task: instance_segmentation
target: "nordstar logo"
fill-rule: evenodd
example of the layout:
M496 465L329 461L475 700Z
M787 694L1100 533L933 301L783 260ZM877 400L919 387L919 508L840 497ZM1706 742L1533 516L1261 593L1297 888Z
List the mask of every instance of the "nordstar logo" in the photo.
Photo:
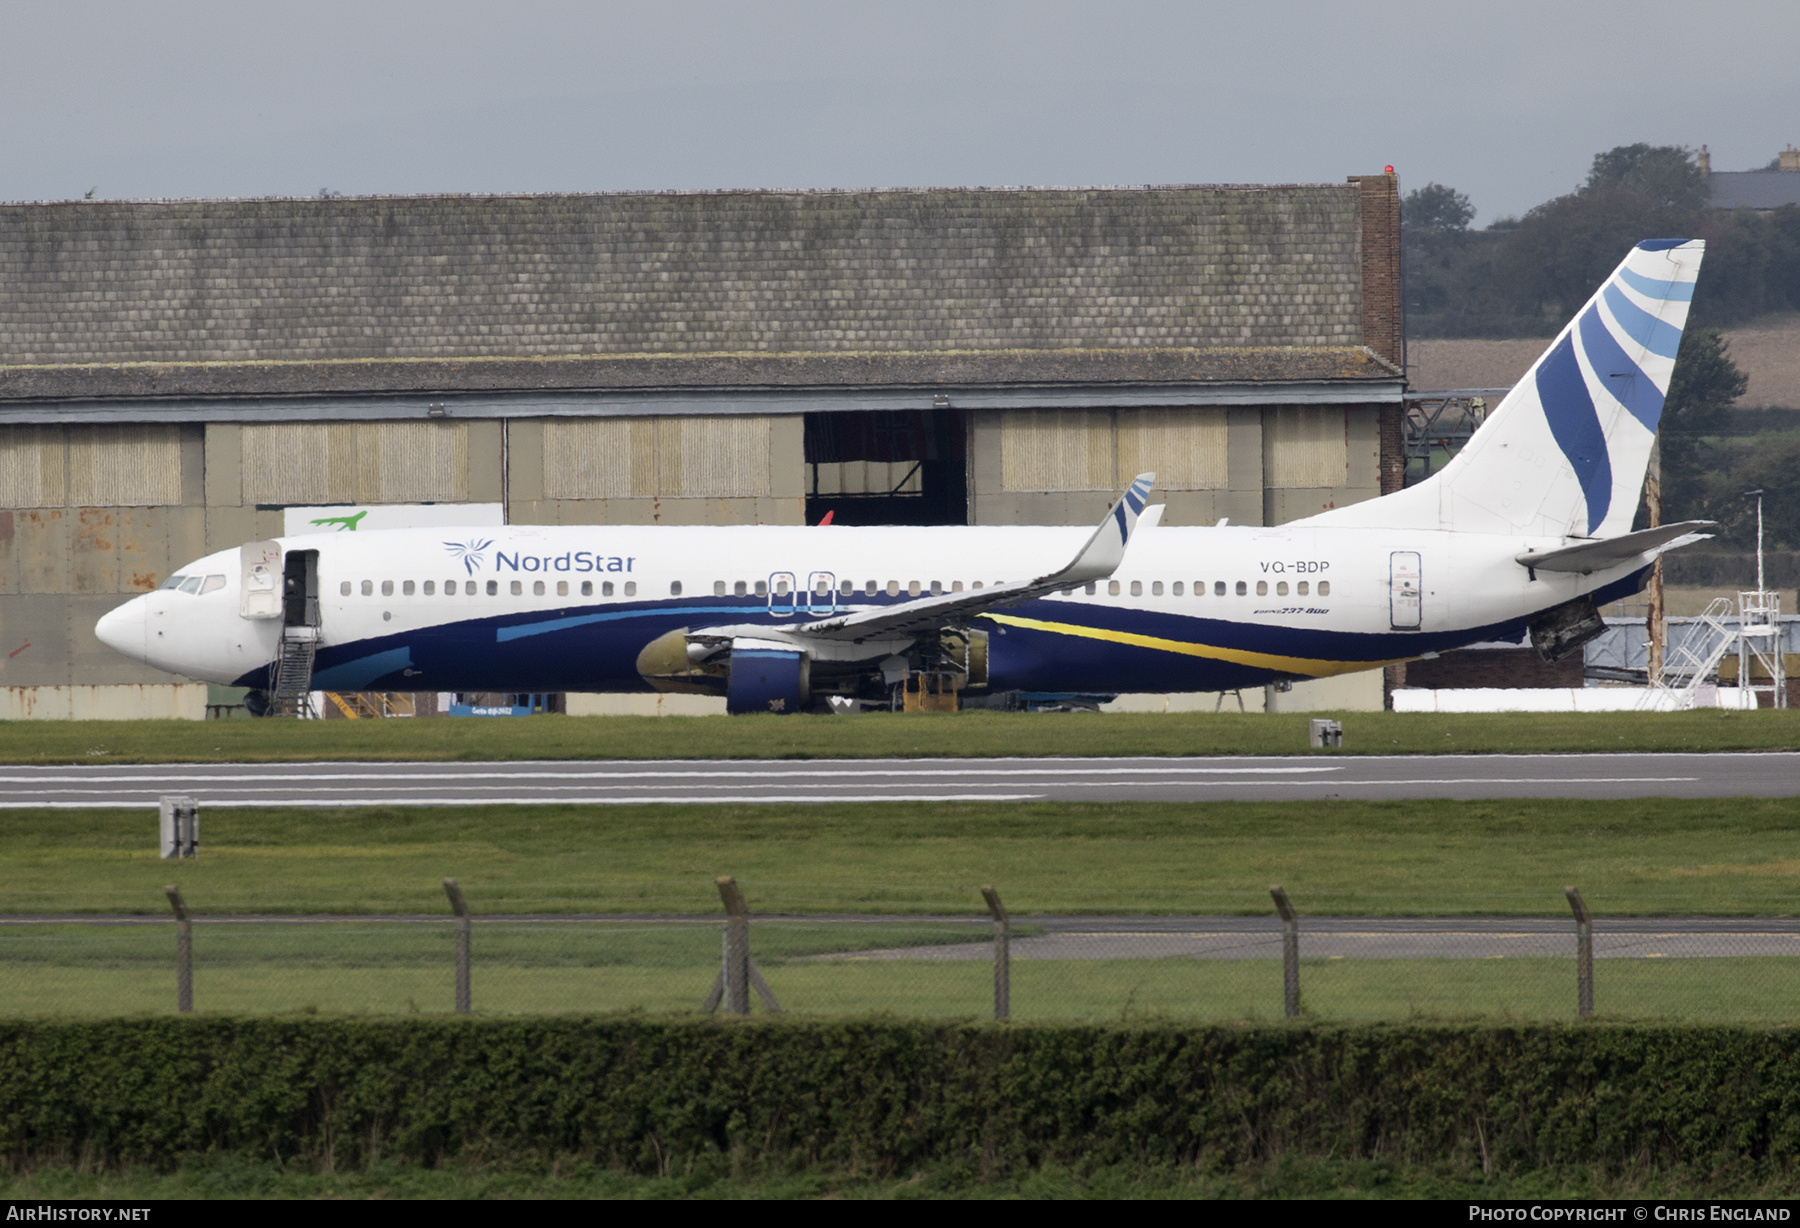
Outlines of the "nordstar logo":
M484 553L493 543L491 539L485 540L472 540L466 543L447 542L443 543L451 555L463 563L468 574L472 574L482 564Z

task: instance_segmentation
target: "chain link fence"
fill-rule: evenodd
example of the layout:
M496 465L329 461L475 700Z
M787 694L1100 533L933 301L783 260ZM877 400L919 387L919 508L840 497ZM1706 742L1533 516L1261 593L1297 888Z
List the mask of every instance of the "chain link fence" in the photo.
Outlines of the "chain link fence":
M1270 916L1009 916L997 890L985 887L986 916L751 916L734 881L723 879L719 916L485 916L447 879L450 911L444 916L348 917L208 916L170 888L171 915L0 919L0 1016L112 1016L192 1010L223 1014L312 1014L700 1012L1114 1020L1126 1019L1267 1020L1294 1017L1344 1020L1625 1018L1782 1023L1800 1017L1800 919L1615 919L1594 915L1572 889L1561 916L1446 919L1309 918L1277 888Z

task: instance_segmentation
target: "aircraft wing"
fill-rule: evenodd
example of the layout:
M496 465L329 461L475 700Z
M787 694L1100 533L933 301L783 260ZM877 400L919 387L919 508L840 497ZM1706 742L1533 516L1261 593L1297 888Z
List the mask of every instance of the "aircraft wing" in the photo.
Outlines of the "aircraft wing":
M1640 555L1672 548L1709 536L1698 531L1717 526L1713 521L1685 521L1608 538L1599 539L1544 553L1525 553L1516 556L1516 561L1528 569L1586 574L1620 564Z
M1109 577L1122 562L1126 546L1139 522L1156 474L1139 474L1114 504L1080 552L1065 567L1036 579L999 584L988 588L922 597L897 605L883 606L787 628L789 634L835 640L861 641L872 638L913 634L978 615L988 610L1021 603L1060 589L1082 585Z

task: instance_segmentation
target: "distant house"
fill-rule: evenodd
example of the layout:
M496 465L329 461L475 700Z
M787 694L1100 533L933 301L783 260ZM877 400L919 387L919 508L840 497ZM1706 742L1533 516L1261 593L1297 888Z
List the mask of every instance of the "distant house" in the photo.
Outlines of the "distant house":
M1710 155L1703 145L1699 158L1699 165L1708 182L1711 207L1722 209L1744 209L1767 211L1791 204L1800 204L1800 150L1791 145L1778 154L1774 169L1737 172L1711 172Z

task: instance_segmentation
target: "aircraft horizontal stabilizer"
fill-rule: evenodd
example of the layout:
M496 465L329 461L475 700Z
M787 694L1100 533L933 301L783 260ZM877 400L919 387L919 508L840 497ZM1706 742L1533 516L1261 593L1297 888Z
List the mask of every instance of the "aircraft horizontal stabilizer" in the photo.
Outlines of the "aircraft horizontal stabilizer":
M1594 540L1558 550L1541 553L1523 553L1515 556L1518 563L1534 571L1567 572L1585 574L1619 565L1639 556L1686 544L1682 539L1698 540L1711 536L1698 531L1716 526L1716 522L1696 520L1661 526L1611 538Z
M894 606L884 606L826 619L792 628L792 634L839 640L864 640L877 637L915 634L993 609L1021 603L1060 589L1087 584L1110 577L1123 561L1125 549L1138 525L1156 476L1152 473L1139 474L1111 508L1081 551L1063 569L1035 579L996 585L989 588L924 597Z

